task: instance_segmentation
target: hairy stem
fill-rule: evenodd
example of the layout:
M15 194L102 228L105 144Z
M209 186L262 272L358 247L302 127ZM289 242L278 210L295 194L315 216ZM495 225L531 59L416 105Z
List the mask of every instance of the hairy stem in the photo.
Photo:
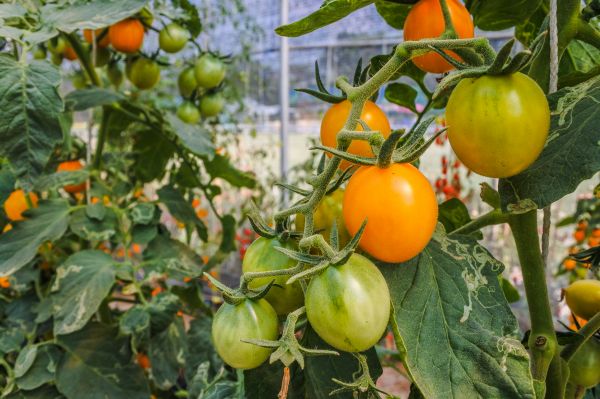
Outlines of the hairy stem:
M508 222L509 215L504 213L499 209L495 209L491 211L482 215L466 224L451 232L448 234L462 234L464 235L472 233L479 230L484 227L492 225L502 224Z

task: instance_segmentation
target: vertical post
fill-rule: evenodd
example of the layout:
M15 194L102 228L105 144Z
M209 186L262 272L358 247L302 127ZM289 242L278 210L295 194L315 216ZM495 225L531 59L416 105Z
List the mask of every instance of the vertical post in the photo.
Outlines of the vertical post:
M288 163L288 142L289 120L289 48L288 37L281 37L280 61L281 65L280 86L280 116L281 120L280 133L280 141L281 145L280 152L280 174L281 180L285 182L287 177ZM289 5L288 0L281 0L281 25L288 24L288 15ZM282 188L281 202L282 200L282 206L286 206L288 198L288 191Z

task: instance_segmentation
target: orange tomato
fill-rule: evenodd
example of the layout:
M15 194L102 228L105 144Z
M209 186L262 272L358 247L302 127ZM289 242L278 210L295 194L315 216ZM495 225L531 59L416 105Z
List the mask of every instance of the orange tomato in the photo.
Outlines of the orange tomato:
M599 245L600 245L600 238L592 237L590 237L587 242L589 247L595 247Z
M393 164L384 169L374 166L364 166L358 169L350 179L344 195L343 208L344 221L347 229L351 235L355 235L366 218L367 224L359 243L360 248L381 261L392 263L407 261L421 252L431 239L437 223L438 207L435 194L429 182L421 172L410 164Z
M571 259L566 259L563 264L564 264L564 268L567 270L572 270L576 268L577 263L575 260Z
M404 24L404 41L417 41L423 39L429 39L438 37L445 31L445 25L441 7L439 0L421 0L411 8ZM459 38L466 39L474 37L474 26L470 14L463 4L458 0L446 0L454 28ZM413 63L422 70L433 73L444 73L449 71L454 68L438 54L431 52L430 53L413 58ZM447 54L460 61L460 57L448 50Z
M592 237L596 238L600 238L600 230L599 228L595 228L592 232Z
M8 218L12 221L19 221L24 219L21 213L30 208L22 188L12 192L7 199L4 204L4 209ZM38 201L38 196L33 192L29 194L29 198L33 206L33 207L37 207Z
M336 148L337 144L337 135L343 128L350 113L351 105L350 101L346 100L333 105L328 109L323 118L320 131L321 142L324 146ZM379 131L386 139L391 132L389 120L383 111L376 104L371 101L367 101L364 106L360 117L369 127L372 131ZM374 156L370 146L367 141L354 140L346 151L352 154L366 157L370 157ZM347 161L342 161L340 168L345 169L352 164ZM361 125L359 124L354 128L359 131L363 130ZM327 154L330 158L332 154Z
M69 59L67 60L73 61L77 59L77 55L75 51L74 51L72 47L68 46L69 47L66 47L63 53L64 58Z
M137 362L143 369L148 369L151 367L151 363L150 360L147 355L142 353L138 353L136 356Z
M108 47L110 44L110 40L109 35L106 29L95 29L95 38L99 47ZM83 29L83 35L86 41L91 44L93 43L92 30L90 29ZM98 40L101 35L102 39Z
M0 288L9 288L10 286L11 285L8 277L0 277Z
M198 208L196 207L200 206L200 202L201 203L199 199L198 198L194 198L192 202L192 207L194 208Z
M78 160L71 161L66 161L59 164L57 168L57 172L76 171L82 169L83 167L82 163ZM85 191L86 187L85 183L74 185L68 185L64 186L65 191L72 193L77 193Z
M115 50L125 53L136 53L141 48L145 34L143 25L138 19L127 19L110 26L108 35L110 42Z
M578 242L582 242L585 239L586 235L584 231L582 230L576 230L573 234L574 239Z
M204 208L201 208L196 211L196 213L197 217L201 219L207 217L208 215L208 210Z

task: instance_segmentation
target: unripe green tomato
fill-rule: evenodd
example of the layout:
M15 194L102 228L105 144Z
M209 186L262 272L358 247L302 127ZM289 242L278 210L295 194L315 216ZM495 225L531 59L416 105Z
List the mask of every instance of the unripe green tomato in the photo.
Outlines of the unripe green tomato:
M569 307L574 314L586 320L591 319L596 314L600 312L600 280L585 279L587 280L577 280L564 290L566 302Z
M297 262L277 250L277 246L289 249L294 249L294 245L289 241L283 244L275 238L270 239L263 237L258 237L247 249L243 259L242 268L243 273L271 271L287 269L295 267ZM304 301L304 297L302 289L299 283L286 284L290 276L278 276L276 277L267 277L251 280L248 287L255 289L266 285L274 280L274 284L270 289L265 298L273 307L278 315L285 315L301 307Z
M222 110L224 106L225 101L221 93L214 93L205 95L200 99L200 109L202 114L206 117L212 117L218 115Z
M158 64L153 60L141 57L133 62L130 69L129 79L138 89L145 90L154 87L160 79L160 69Z
M171 23L162 29L159 34L159 45L162 50L169 53L176 53L183 49L190 38L190 34L187 29L176 23Z
M180 105L177 110L177 116L184 122L190 124L194 124L199 121L201 116L199 111L195 104L189 101L186 101Z
M43 47L39 46L37 46L33 53L34 60L35 59L45 59L47 55L46 51Z
M311 279L306 292L305 303L307 317L311 325L320 337L330 345L339 350L350 352L360 352L368 349L377 343L381 338L386 330L388 324L390 311L390 296L387 284L379 269L367 258L355 253L342 265L329 267Z
M324 196L314 213L314 231L319 231L323 236L327 242L330 242L330 233L335 220L338 229L339 247L342 248L350 241L351 237L346 228L344 223L342 207L344 195L344 190L340 188L329 195ZM296 214L296 230L303 231L305 223L305 217L301 214Z
M51 53L51 60L54 65L59 66L62 64L63 60L63 58L62 54L56 53Z
M224 362L237 369L250 369L258 367L267 360L273 349L266 348L243 342L240 340L248 339L276 340L278 336L278 320L276 312L264 298L257 301L247 299L236 305L225 303L221 306L214 316L212 326L212 338L217 352Z
M119 66L118 63L113 63L108 66L107 71L107 75L110 82L115 88L117 88L122 84L124 76L122 71Z
M60 36L54 38L47 42L47 47L49 51L53 54L58 54L62 55L63 54L67 47L67 43L65 39L64 39Z
M96 58L95 63L96 67L102 67L106 65L109 61L111 55L110 50L104 47L97 47L96 50ZM92 55L90 52L90 56Z
M219 59L209 54L204 54L195 62L195 76L199 86L208 89L218 86L224 79L226 72L225 64Z
M72 83L74 87L75 88L79 90L84 89L88 86L88 80L86 76L83 72L80 71L76 73L75 74L72 79Z
M189 98L197 88L198 86L195 76L194 67L188 67L181 72L178 78L178 87L181 95L185 98Z
M569 378L569 383L587 388L595 387L596 385L600 384L600 344L596 338L591 337L574 355L569 362L569 367L570 371Z

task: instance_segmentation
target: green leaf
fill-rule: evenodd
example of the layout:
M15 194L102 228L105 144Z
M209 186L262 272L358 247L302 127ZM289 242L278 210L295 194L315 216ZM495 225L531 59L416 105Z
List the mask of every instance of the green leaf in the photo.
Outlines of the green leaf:
M71 171L63 171L41 176L35 183L34 187L36 191L47 191L57 189L69 185L74 185L84 183L89 176L89 172L84 169Z
M396 104L403 107L407 108L416 114L418 112L416 108L416 103L415 103L418 93L413 87L407 84L401 83L391 83L386 87L385 92L385 98L392 103Z
M218 374L214 379L210 380L210 362L204 362L195 369L195 373L189 380L190 382L188 387L189 397L196 398L208 398L219 399L234 398L241 397L240 392L240 382L233 381L224 379L227 375L222 368ZM292 399L293 395L292 396L288 395L288 399Z
M233 186L238 188L243 187L253 188L256 184L255 176L247 172L243 172L234 167L228 158L217 153L212 160L204 160L204 164L208 173L210 174L212 178L221 178L228 182Z
M200 365L206 362L210 363L213 372L217 372L223 367L223 363L216 352L211 335L211 326L212 322L209 317L201 317L193 320L190 324L189 330L187 331L188 349L186 356L186 365L185 374L187 380L192 380L197 369Z
M15 392L11 394L6 397L8 399L65 399L65 397L58 392L54 386L46 385L42 387L31 391L21 391Z
M207 229L203 222L197 216L192 206L183 196L178 190L170 186L165 186L157 191L160 201L164 203L174 218L183 223L189 226L194 226L202 240L206 241L208 237Z
M85 209L80 209L72 213L69 223L69 227L72 232L83 239L91 241L104 241L108 240L116 234L118 229L118 220L117 216L112 209L108 209L101 204L87 205ZM90 217L86 209L105 209L107 214L100 220Z
M481 188L480 197L482 201L486 203L495 209L500 209L501 205L501 201L500 194L487 183L480 183Z
M54 321L54 335L69 334L79 330L84 327L100 306L102 302L109 293L115 281L115 272L112 257L102 251L92 250L85 250L70 256L57 270L57 274L51 289L52 294Z
M22 222L15 223L13 229L1 235L0 236L0 276L7 276L14 273L23 267L34 258L40 245L46 241L54 241L60 238L65 232L67 228L68 217L70 208L68 202L64 200L48 200L46 201L40 201L39 206L26 212L29 218Z
M468 398L475 397L534 398L533 380L529 368L529 354L520 342L518 324L507 303L498 282L498 275L503 271L503 265L492 257L487 250L465 235L453 239L438 233L420 255L402 264L379 264L389 286L393 308L391 322L398 347L401 353L405 353L405 365L425 398L446 398L451 391L453 396Z
M518 290L513 286L511 282L504 278L500 276L497 278L499 279L499 283L506 299L509 303L514 303L519 301L520 299L520 295Z
M15 363L14 370L14 376L17 378L22 377L30 368L35 360L37 353L37 346L27 346L20 351Z
M173 133L179 138L181 142L188 150L197 155L206 157L211 160L215 154L215 145L213 144L210 132L206 129L199 125L193 125L185 123L176 116L172 114L168 114L166 118L170 125Z
M151 331L152 335L155 335L163 332L172 324L181 305L177 296L169 292L163 292L153 297L151 302L145 307L150 316Z
M39 347L33 362L24 374L16 378L17 385L20 389L29 390L33 390L53 381L55 377L55 371L62 354L56 345L44 345ZM20 358L22 352L19 355Z
M280 26L274 31L281 36L294 37L301 36L308 33L333 23L347 16L355 11L364 7L374 2L374 0L326 0L318 10L307 16L297 21L287 25Z
M157 217L158 210L157 206L151 203L139 203L130 211L130 215L133 223L142 225L155 224L158 222Z
M159 388L165 390L169 389L176 384L179 374L180 369L185 365L185 355L188 349L185 333L181 319L176 322L171 323L167 329L152 337L149 344L149 357L152 365L151 370L152 379Z
M406 76L418 83L422 83L425 77L426 73L415 66L413 62L406 62L390 77L389 81L393 81L398 79L402 76ZM395 49L391 49L393 50L388 54L378 55L370 59L369 71L369 75L372 76L382 68L390 59L394 53Z
M70 92L65 98L65 104L67 109L75 111L82 111L87 109L110 104L121 101L126 98L121 94L112 90L95 87Z
M18 4L0 4L0 18L6 19L7 18L11 18L20 17L26 14L27 10L22 6Z
M142 369L136 364L132 362L132 355L127 337L117 336L117 329L97 323L90 323L86 328L70 335L62 335L57 337L58 342L66 351L58 367L56 377L56 384L59 391L69 398L86 399L149 399L150 393L147 380Z
M181 280L185 277L198 275L201 270L202 258L195 252L185 244L177 240L170 238L169 234L163 231L158 234L148 245L144 252L144 261L148 262L153 269L160 273L165 272L169 272L170 277Z
M69 33L77 30L88 29L97 29L106 27L129 17L141 10L148 2L148 0L130 0L126 1L118 0L97 0L89 2L80 1L72 2L64 2L57 4L47 4L41 8L41 19L47 25L52 26L61 31Z
M228 253L236 250L236 245L235 238L237 223L235 218L231 215L224 215L221 221L222 225L222 236L221 243L219 247L219 250L225 253Z
M600 51L593 46L578 40L572 40L567 47L561 59L559 70L559 87L572 86L579 84L594 77L600 73Z
M167 166L169 161L175 152L176 148L168 138L157 129L146 129L140 131L135 137L133 149L136 159L134 166L137 177L144 183L163 178L165 174L168 170Z
M146 309L140 305L136 305L126 311L120 319L119 324L120 331L124 334L134 336L139 340L148 336L150 331L150 315Z
M375 4L377 11L384 20L392 27L399 30L403 29L405 20L412 6L409 4L402 4L389 1L385 0L376 0Z
M471 218L468 210L465 204L457 198L452 198L440 204L439 209L438 219L443 225L447 232L451 232L463 226L471 221ZM476 238L480 239L483 238L481 232L475 232Z
M508 2L504 0L467 0L466 5L470 12L473 16L475 25L481 29L493 31L506 29L521 23L532 15L538 8L543 0L515 0Z
M283 365L279 362L272 364L266 362L258 368L244 371L245 392L248 399L277 398L279 392L281 388L283 373ZM308 398L305 393L305 380L304 374L296 362L290 366L290 382L288 394L288 399L301 399ZM341 397L338 394L337 398Z
M549 100L552 118L549 136L545 147L538 159L526 170L515 176L505 179L500 179L499 188L503 210L510 204L515 204L520 200L530 199L541 209L575 190L581 181L590 178L600 170L600 130L596 128L600 123L600 106L596 96L600 96L600 76L574 87L566 87L549 96Z
M524 46L529 46L534 39L541 33L540 29L546 17L546 13L543 8L544 8L541 3L540 6L527 18L521 21L516 25L515 30L515 36Z
M57 68L45 61L34 60L29 63L16 62L9 54L0 54L0 86L2 93L0 100L0 143L0 155L8 159L16 176L27 191L31 189L36 179L43 173L43 169L56 145L62 140L63 135L59 120L59 116L63 109L63 104L57 89L61 80Z

